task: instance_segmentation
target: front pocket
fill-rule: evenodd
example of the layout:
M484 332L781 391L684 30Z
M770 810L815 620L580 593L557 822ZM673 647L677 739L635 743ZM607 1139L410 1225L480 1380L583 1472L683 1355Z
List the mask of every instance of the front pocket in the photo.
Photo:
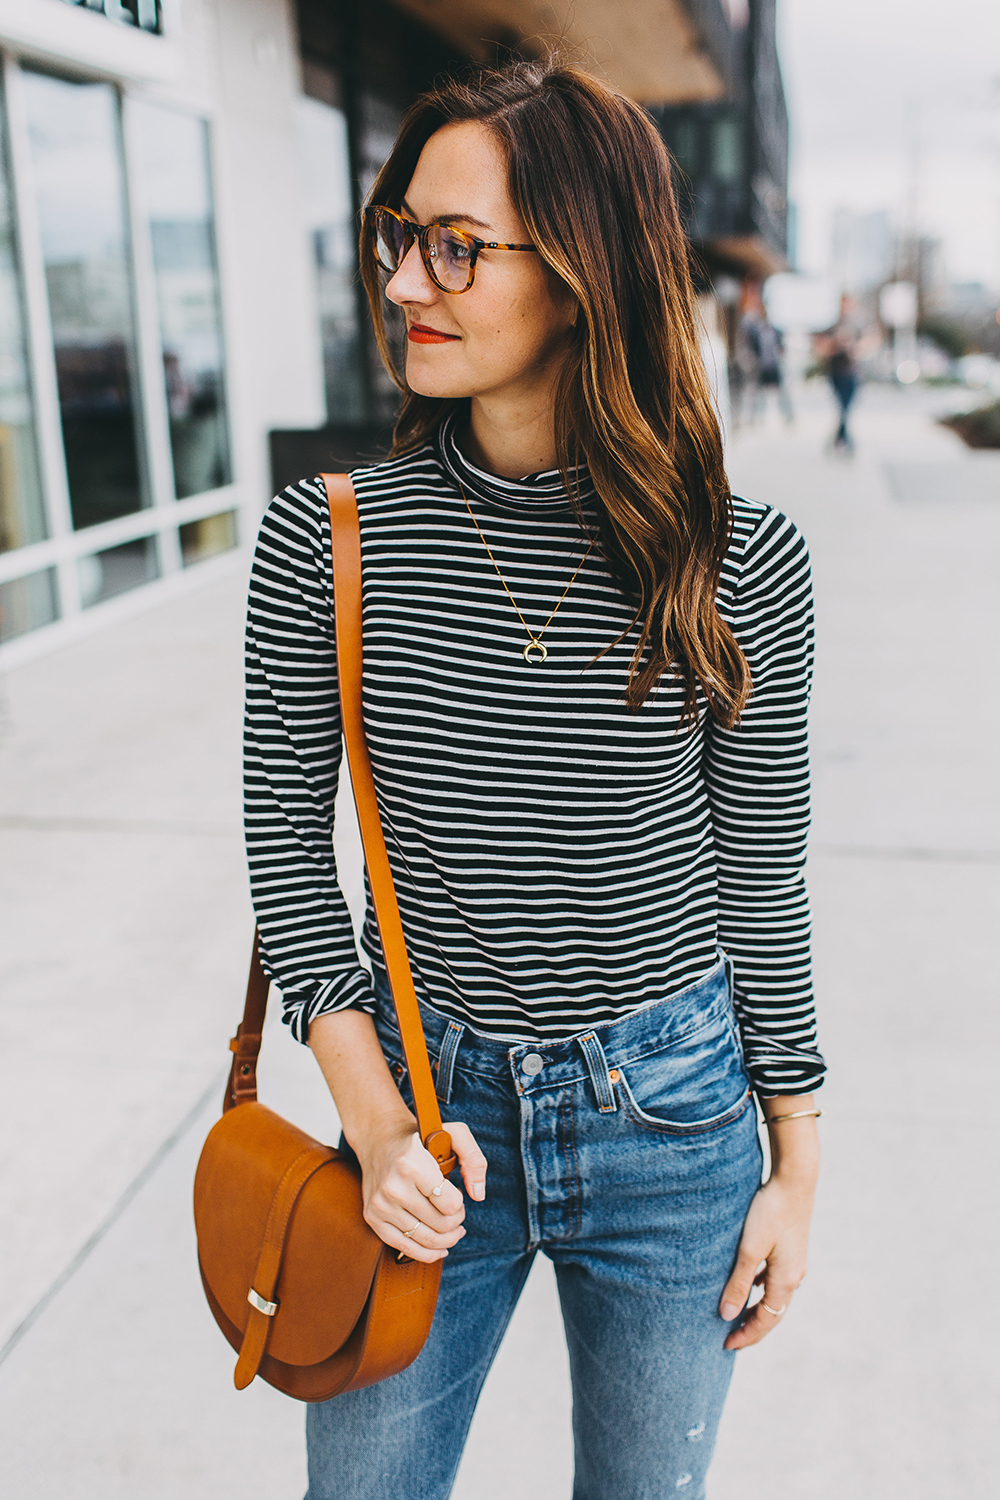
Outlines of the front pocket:
M645 1128L670 1134L683 1135L703 1134L724 1126L742 1115L750 1101L750 1089L745 1084L742 1094L733 1105L720 1114L688 1123L666 1119L646 1113L637 1105L623 1072L620 1076L621 1095L625 1111L638 1123Z
M751 1096L738 1041L730 1018L723 1013L677 1043L618 1065L617 1089L625 1112L643 1128L678 1135L695 1135L714 1131L738 1118L750 1106Z

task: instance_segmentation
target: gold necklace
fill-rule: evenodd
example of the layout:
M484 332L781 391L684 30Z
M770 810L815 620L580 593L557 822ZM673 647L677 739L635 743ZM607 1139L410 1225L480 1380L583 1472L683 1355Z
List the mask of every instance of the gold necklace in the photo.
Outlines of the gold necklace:
M502 573L474 514L463 488L459 485L460 491L474 525L495 569L496 573L530 639L522 652L525 661L532 665L545 663L548 653L541 637L548 628L594 547L596 539L592 539L581 560L543 627L535 635L528 625Z

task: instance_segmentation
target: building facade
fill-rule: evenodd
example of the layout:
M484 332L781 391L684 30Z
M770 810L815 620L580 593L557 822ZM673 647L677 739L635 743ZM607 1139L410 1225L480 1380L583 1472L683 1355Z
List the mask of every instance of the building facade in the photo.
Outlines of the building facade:
M434 78L473 59L537 53L554 40L650 107L671 140L668 111L746 109L747 85L732 60L740 25L739 0L582 0L540 7L529 0L162 0L0 0L0 665L14 663L245 562L260 515L277 482L384 449L396 396L377 359L357 273L356 229L360 207L410 101ZM758 162L749 190L766 204L768 188Z
M721 61L726 84L724 96L708 102L687 102L654 106L651 111L674 157L683 210L689 232L707 279L720 275L764 279L788 266L788 117L778 55L776 29L776 0L731 0L727 50Z

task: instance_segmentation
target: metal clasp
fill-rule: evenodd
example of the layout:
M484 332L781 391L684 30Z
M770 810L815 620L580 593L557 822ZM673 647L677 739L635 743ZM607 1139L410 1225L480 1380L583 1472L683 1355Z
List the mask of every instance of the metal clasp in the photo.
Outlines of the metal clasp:
M277 1311L280 1304L276 1301L266 1301L251 1287L247 1295L247 1301L258 1311L269 1317L273 1317Z

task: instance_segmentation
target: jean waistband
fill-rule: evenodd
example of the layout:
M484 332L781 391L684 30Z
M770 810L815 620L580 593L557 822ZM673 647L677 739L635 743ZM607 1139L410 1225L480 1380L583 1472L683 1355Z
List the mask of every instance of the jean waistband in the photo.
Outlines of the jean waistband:
M732 1013L732 963L724 953L706 975L684 988L616 1019L563 1038L518 1041L488 1036L422 1002L420 1006L425 1035L437 1081L437 1094L443 1103L449 1102L455 1066L460 1057L462 1070L490 1078L512 1080L519 1093L527 1094L542 1087L563 1086L589 1075L602 1112L616 1109L610 1070L677 1043L712 1022ZM376 1021L383 1047L401 1057L401 1047L392 1000L386 982L377 977L375 989L378 1006Z

